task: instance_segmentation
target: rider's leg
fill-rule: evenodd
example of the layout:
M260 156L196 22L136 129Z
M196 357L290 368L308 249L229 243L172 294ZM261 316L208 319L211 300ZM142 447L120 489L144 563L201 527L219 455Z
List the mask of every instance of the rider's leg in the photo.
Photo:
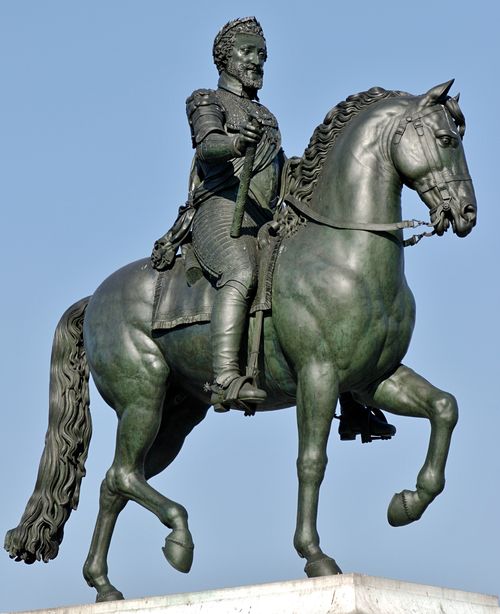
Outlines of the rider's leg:
M389 439L396 434L396 429L393 425L389 424L381 410L367 406L358 402L350 392L344 392L339 397L341 413L338 431L341 440L355 440L356 436L359 434L363 443L370 442L374 439Z
M214 304L211 323L211 337L213 356L213 367L215 378L215 383L226 389L230 382L240 375L239 350L246 322L248 307L247 289L240 283L231 281L218 290Z
M194 217L192 231L194 252L203 269L212 279L216 279L218 289L212 312L211 324L214 382L211 387L213 394L211 402L216 410L224 411L241 401L251 403L262 402L266 397L266 393L252 385L251 378L240 377L240 362L239 358L241 342L246 329L249 304L257 283L257 233L260 223L257 216L245 211L241 236L237 238L231 238L230 232L234 216L234 201L219 195L209 199L199 207ZM259 208L255 204L252 209L253 213Z
M255 403L263 402L266 397L265 391L259 389L250 382L242 380L240 372L240 349L243 335L247 325L247 320L249 297L253 283L253 271L246 272L239 270L238 274L239 280L231 279L218 290L212 313L211 328L211 334L213 357L214 385L213 389L214 395L213 399L219 411L228 408L231 400L240 400Z

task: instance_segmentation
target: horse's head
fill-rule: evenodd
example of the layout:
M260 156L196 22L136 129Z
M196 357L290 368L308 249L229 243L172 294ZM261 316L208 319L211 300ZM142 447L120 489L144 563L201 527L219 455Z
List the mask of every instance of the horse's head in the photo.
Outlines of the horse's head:
M406 108L404 113L396 124L392 139L391 152L393 162L404 183L415 190L430 210L431 220L437 234L442 235L448 228L451 222L452 230L460 237L465 237L472 229L476 222L476 200L463 149L462 140L465 129L465 120L458 104L458 97L452 98L448 96L453 80L430 89L425 95L415 98Z

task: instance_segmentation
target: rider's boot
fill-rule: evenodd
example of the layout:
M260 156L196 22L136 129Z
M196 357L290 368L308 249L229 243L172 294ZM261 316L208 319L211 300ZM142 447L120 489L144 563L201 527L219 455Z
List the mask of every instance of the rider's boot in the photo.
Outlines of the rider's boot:
M359 404L353 397L350 392L341 394L339 399L341 410L340 422L338 430L339 434L341 440L354 440L359 433L363 443L370 442L375 439L389 439L396 434L396 428L392 425L388 423L383 412L379 409Z
M240 345L246 325L248 309L247 300L241 291L229 283L218 290L212 313L211 328L211 334L213 358L214 383L209 387L212 393L211 400L215 410L220 412L227 411L233 406L238 406L246 408L248 404L252 405L263 402L266 398L266 392L256 387L253 383L253 377L240 376L239 357Z

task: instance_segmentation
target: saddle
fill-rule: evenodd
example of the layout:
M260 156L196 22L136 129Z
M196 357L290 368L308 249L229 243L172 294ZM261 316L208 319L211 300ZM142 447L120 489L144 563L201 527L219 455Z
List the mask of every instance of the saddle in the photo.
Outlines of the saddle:
M170 268L160 271L156 284L153 306L152 331L173 329L180 326L210 321L212 308L216 293L215 287L204 275L190 244L182 245L181 253L174 257ZM258 237L258 279L257 290L250 309L250 314L271 311L273 273L283 235L276 232L276 222L269 222L260 229Z
M191 225L196 209L189 198L185 205L180 207L176 221L167 234L156 242L151 259L154 267L160 271L156 286L153 309L152 331L171 329L197 322L209 322L216 290L204 274L201 266L198 262L191 244ZM273 220L265 224L260 228L257 239L258 249L258 277L257 290L250 309L250 315L270 311L271 305L273 273L280 246L283 240L296 233L301 226L306 224L306 218L284 204L292 183L294 170L301 158L293 157L286 160L282 172L279 197ZM199 182L194 161L190 177L191 195L194 187Z

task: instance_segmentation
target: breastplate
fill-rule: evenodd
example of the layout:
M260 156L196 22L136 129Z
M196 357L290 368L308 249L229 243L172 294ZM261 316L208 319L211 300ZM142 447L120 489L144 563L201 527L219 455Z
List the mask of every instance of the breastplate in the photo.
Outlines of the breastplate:
M274 115L265 107L259 103L246 98L241 97L219 88L216 92L216 96L218 100L225 112L225 128L230 133L234 133L239 132L240 128L244 122L249 120L249 117L253 116L257 118L263 127L269 143L278 143L280 140L278 123Z

